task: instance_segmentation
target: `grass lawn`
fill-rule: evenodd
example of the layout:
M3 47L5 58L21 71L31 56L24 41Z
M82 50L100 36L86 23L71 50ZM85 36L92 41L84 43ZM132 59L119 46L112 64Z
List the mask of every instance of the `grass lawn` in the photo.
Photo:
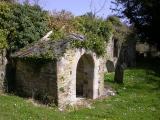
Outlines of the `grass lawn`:
M66 112L60 112L55 108L50 108L42 106L39 107L34 105L27 100L13 95L0 95L0 120L61 120L65 119L70 120L160 120L160 60L155 60L151 61L143 61L138 64L139 67L126 70L125 73L124 85L118 85L113 83L113 73L109 74L106 74L105 79L105 83L111 85L117 91L117 95L102 100L98 100L93 103L93 107L91 109L87 108L82 108L78 110L74 111L74 110Z

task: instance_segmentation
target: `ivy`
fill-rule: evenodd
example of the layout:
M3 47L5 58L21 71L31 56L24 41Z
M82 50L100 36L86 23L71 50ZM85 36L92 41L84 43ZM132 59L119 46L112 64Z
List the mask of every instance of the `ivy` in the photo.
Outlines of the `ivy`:
M83 41L75 40L72 41L71 44L72 47L80 48L84 48L88 50L92 50L93 51L99 55L104 55L105 51L105 46L106 48L105 43L105 42L102 37L99 37L95 35L91 34L87 34L86 38L87 39Z
M86 15L77 17L71 17L73 16L69 14L68 18L66 13L65 15L63 10L63 16L61 13L57 15L52 16L53 22L54 22L55 20L57 24L52 24L53 33L50 37L54 40L62 39L64 38L71 33L81 34L85 36L85 40L72 40L71 43L71 47L82 48L84 48L88 50L92 50L93 51L99 55L104 55L106 50L105 48L106 43L110 37L113 32L113 28L112 23L106 20L104 20L100 18L93 18L89 16ZM69 29L68 26L68 25L70 25ZM64 19L67 18L66 20ZM58 17L58 20L57 19ZM58 21L58 24L57 22Z
M6 38L6 32L4 32L4 31L0 29L0 50L8 47L8 46Z

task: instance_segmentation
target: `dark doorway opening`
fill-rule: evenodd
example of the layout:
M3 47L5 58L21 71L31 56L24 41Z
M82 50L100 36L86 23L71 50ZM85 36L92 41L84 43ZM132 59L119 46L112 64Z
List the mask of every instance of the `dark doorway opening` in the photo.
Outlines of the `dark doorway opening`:
M114 39L114 44L113 53L113 57L118 57L118 40L116 39Z
M76 97L80 97L93 98L93 86L94 70L94 61L92 57L93 56L87 55L89 54L84 54L80 59L77 66L76 77Z

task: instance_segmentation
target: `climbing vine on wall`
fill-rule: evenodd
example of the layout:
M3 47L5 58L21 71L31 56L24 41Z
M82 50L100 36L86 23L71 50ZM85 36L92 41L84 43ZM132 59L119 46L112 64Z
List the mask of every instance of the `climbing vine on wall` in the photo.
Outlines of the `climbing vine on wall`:
M5 31L0 29L0 50L1 50L8 47L7 41L6 38L6 32Z
M113 32L113 30L112 23L108 21L101 18L96 17L94 18L91 17L86 14L86 15L75 17L70 13L63 11L61 12L60 12L55 15L55 14L50 18L53 23L50 25L53 30L53 34L51 36L52 39L55 40L62 39L64 38L71 33L74 33L84 35L85 40L72 40L71 44L73 48L74 47L81 48L85 48L89 50L91 50L95 52L99 55L104 55L105 51L106 43L110 37ZM56 24L54 22L55 20Z

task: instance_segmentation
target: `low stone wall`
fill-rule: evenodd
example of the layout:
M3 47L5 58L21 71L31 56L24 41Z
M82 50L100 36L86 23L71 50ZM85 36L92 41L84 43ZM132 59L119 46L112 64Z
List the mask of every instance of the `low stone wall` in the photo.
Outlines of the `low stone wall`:
M45 104L52 103L57 103L57 80L56 67L56 62L52 62L42 63L38 63L31 61L33 62L29 62L22 60L17 60L16 63L16 90L19 95L27 97L31 97L35 99L37 99L41 101Z
M7 61L6 56L6 51L4 50L0 50L0 91L2 92L4 89L4 84L5 74Z

